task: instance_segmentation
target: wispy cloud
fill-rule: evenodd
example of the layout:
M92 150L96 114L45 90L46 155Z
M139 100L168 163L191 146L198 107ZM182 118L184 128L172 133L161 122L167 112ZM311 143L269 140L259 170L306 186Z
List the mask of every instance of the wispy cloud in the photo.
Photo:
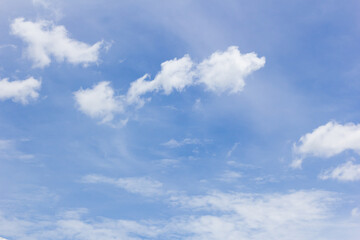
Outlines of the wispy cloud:
M84 209L65 211L55 217L42 217L42 220L28 219L25 214L21 217L9 216L0 213L0 231L3 237L23 240L27 239L34 240L57 239L62 240L67 239L90 240L101 239L105 240L124 239L184 239L217 240L228 239L232 240L243 239L255 240L272 239L294 239L299 240L316 239L321 232L322 239L333 240L344 234L355 240L359 231L355 219L339 220L331 217L334 212L334 203L339 201L338 195L324 191L311 190L313 191L294 191L289 193L267 194L232 193L216 192L204 195L189 196L185 195L175 196L171 199L173 206L179 206L185 213L169 219L157 220L153 219L137 221L133 221L121 219L97 218L84 218L88 211Z
M227 155L227 157L231 157L232 154L240 143L238 142L236 142L228 152Z
M227 170L222 173L218 179L219 180L225 182L234 182L241 178L242 178L242 174L238 172L234 171Z
M102 183L109 184L123 189L131 193L140 194L146 196L154 196L163 194L162 184L161 182L148 178L144 177L140 177L136 178L137 177L121 178L111 178L100 175L96 175L87 175L82 178L82 182L87 183L101 184Z
M174 139L170 139L170 140L162 144L162 145L167 147L174 148L180 147L186 145L194 145L201 144L201 141L197 139L186 138L184 139L179 141Z
M16 148L16 143L14 140L10 140L0 139L0 157L3 159L16 159L25 161L33 159L35 157L31 154L27 154L23 153Z

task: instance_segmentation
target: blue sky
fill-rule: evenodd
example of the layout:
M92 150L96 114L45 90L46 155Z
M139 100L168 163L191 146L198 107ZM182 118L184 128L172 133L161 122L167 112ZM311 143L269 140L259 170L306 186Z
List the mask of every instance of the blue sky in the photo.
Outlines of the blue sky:
M359 110L360 72L360 4L356 1L247 1L128 1L32 0L0 0L0 240L74 239L78 240L177 239L241 239L248 240L271 239L344 239L355 240L359 238L360 212L360 114Z

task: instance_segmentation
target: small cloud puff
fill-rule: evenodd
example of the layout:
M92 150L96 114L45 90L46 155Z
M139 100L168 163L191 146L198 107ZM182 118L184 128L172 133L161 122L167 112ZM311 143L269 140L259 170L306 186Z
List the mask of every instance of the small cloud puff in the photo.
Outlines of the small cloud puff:
M28 77L30 78L23 80L9 81L7 78L0 80L0 100L4 101L10 99L15 102L18 102L24 105L28 104L31 100L35 100L38 98L39 94L38 92L41 87L41 81L36 79L32 77Z
M78 107L80 111L89 116L95 118L100 118L103 123L111 121L113 118L115 113L120 113L124 111L123 101L122 101L121 97L114 95L114 91L111 87L109 82L101 82L88 89L81 89L73 93Z
M317 128L310 133L308 133L301 137L298 144L294 144L293 151L296 154L297 158L293 161L292 166L296 168L300 168L302 162L305 157L310 156L329 158L339 154L347 150L351 150L357 153L360 153L360 124L348 123L343 125L338 123L334 121L330 121L330 122Z
M92 45L91 45L69 38L67 30L64 26L56 26L50 21L40 20L36 22L26 21L22 18L16 18L11 25L11 33L16 36L20 37L23 41L27 43L26 56L33 61L33 66L41 68L48 66L51 62L51 57L54 57L56 61L61 62L66 61L73 64L82 64L86 65L90 63L97 63L99 56L99 51L104 41L100 41Z

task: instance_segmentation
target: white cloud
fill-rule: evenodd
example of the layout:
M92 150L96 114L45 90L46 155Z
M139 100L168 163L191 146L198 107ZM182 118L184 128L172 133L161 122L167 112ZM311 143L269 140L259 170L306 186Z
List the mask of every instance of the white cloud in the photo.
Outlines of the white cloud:
M162 90L166 95L170 94L173 90L182 91L185 87L201 83L205 84L207 89L219 93L227 91L231 93L241 92L245 84L244 78L253 72L263 67L265 63L265 57L258 58L255 53L241 54L237 46L232 46L223 52L218 51L214 53L207 59L198 64L194 64L189 56L186 54L183 58L166 61L161 64L161 70L152 81L146 81L149 75L145 75L132 83L127 94L128 103L135 103L144 104L144 100L139 97L149 92L158 91Z
M236 93L242 91L245 85L245 80L243 79L253 72L261 68L265 65L265 57L258 58L256 54L254 53L241 54L237 46L231 46L226 51L222 52L219 51L214 53L207 59L206 59L197 66L198 82L205 84L207 89L218 93L228 92L231 93Z
M162 194L162 183L158 181L149 178L141 177L137 178L133 177L127 178L111 178L99 175L88 175L82 178L84 183L103 183L110 184L123 189L129 192L139 194L146 196L153 196Z
M0 231L2 235L10 239L25 240L45 240L49 239L60 240L70 239L79 240L96 240L100 239L105 240L116 240L120 239L125 240L138 240L144 238L152 238L158 234L159 230L156 226L148 226L144 223L139 223L135 221L121 220L116 220L103 218L97 221L83 219L83 209L81 209L78 214L64 212L60 218L51 218L47 217L39 221L22 218L8 217L0 213Z
M23 80L9 81L7 78L0 80L0 100L5 100L10 99L15 102L19 102L25 105L29 103L29 101L34 100L38 98L39 94L38 92L41 87L41 81L36 79L32 77L29 78L25 80Z
M351 240L357 240L359 232L358 223L355 218L340 220L330 217L334 212L333 204L338 201L337 195L329 192L312 190L313 191L297 191L281 194L255 194L215 192L207 195L193 196L180 196L171 198L175 206L181 206L185 214L162 220L152 219L148 220L132 221L120 219L111 219L102 217L86 218L82 215L88 211L81 209L63 213L53 217L45 216L28 219L29 214L22 214L22 217L8 217L0 212L0 231L3 237L21 240L69 239L80 240L111 240L122 239L126 240L143 239L174 239L221 240L225 239L234 240L242 239L251 240L261 240L265 239L274 240L282 239L303 240L313 239L326 240L336 240L341 237Z
M59 7L59 1L57 0L32 0L33 5L37 7L41 7L49 12L51 16L57 20L59 20L61 17L62 19L63 14Z
M295 159L294 159L290 165L290 167L297 169L301 169L302 167L303 159L301 158L297 158Z
M11 25L11 33L21 38L28 46L26 50L26 56L32 60L34 67L45 67L51 63L51 57L53 57L59 62L66 61L73 64L82 64L97 63L99 56L99 51L102 45L102 41L96 43L92 46L82 42L69 38L68 33L64 26L55 26L51 21L40 20L36 22L26 21L22 18L16 18Z
M217 179L224 182L232 182L236 181L243 176L238 172L232 171L226 170L228 171L223 172L219 178Z
M73 93L77 104L80 111L89 116L95 118L100 118L104 122L108 122L112 120L115 113L122 113L124 110L123 102L121 96L114 96L114 91L111 87L109 82L101 82L91 88L87 89L81 89Z
M319 178L324 180L329 179L335 179L341 181L359 181L360 179L360 164L353 164L352 160L347 162L333 169L328 170L323 173L319 175Z
M240 143L238 142L236 142L228 152L227 155L227 157L231 157L232 154Z
M310 133L308 133L301 137L298 144L294 144L293 150L296 155L299 156L293 164L295 166L301 166L302 159L308 156L313 156L327 158L332 157L343 152L347 150L352 150L356 152L356 153L360 153L360 124L348 123L343 125L333 121L328 122L328 123L317 128Z
M129 103L138 103L141 105L143 104L143 100L139 97L149 92L157 91L163 91L167 95L171 94L173 90L182 91L186 87L193 84L193 77L194 73L192 71L193 62L188 55L186 55L179 59L175 59L163 62L161 65L161 71L155 76L154 80L146 81L149 76L147 74L133 82L131 84L127 94L127 99Z
M194 239L246 239L250 240L271 239L313 239L317 236L323 226L321 223L330 216L330 206L335 199L332 193L321 191L297 191L287 194L262 194L226 193L216 192L212 194L202 196L173 198L175 203L187 208L191 209L192 212L198 211L203 213L199 216L195 215L184 220L179 225L182 230L193 234Z
M162 144L163 145L167 147L174 148L180 147L184 145L193 145L202 143L197 139L185 138L184 140L178 141L174 139L170 139L169 141Z
M126 94L115 97L111 89L111 99L117 98L118 105L121 109L130 107L135 105L138 108L142 107L145 102L144 95L153 92L161 92L168 95L175 91L181 92L187 87L200 84L205 84L208 90L214 91L220 93L227 91L231 93L236 93L242 90L245 84L244 79L246 76L264 66L265 62L265 57L258 58L255 53L241 54L237 47L231 46L224 52L216 52L208 59L199 64L194 64L189 55L186 55L178 60L177 58L161 63L161 69L156 75L154 79L150 81L150 75L146 74L140 78L132 82ZM124 113L124 111L118 111L108 110L105 119L106 123L113 118L114 113ZM100 112L95 110L90 112L88 107L85 108L88 110L81 110L85 113L93 117ZM100 101L97 105L98 109L102 109ZM100 86L104 85L105 83L101 81ZM77 92L87 91L89 90L80 90ZM106 86L109 84L106 82ZM102 112L100 115L104 115Z
M34 156L30 154L26 154L22 152L19 151L16 147L16 142L12 140L10 140L0 139L0 158L3 159L8 159L13 160L15 159L24 161L28 161L34 158Z
M17 48L17 46L13 44L2 44L4 45L0 45L0 49L6 48L10 48L15 49Z
M351 216L354 217L360 217L360 209L358 208L353 208L351 211Z

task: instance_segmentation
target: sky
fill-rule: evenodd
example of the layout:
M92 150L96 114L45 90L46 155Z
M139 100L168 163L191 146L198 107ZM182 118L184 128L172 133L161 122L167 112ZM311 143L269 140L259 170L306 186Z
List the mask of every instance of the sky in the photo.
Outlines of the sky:
M147 239L229 240L335 240L339 239L358 240L360 233L360 56L360 1L280 0L269 1L229 0L181 0L120 0L71 0L0 0L0 240L124 240Z

